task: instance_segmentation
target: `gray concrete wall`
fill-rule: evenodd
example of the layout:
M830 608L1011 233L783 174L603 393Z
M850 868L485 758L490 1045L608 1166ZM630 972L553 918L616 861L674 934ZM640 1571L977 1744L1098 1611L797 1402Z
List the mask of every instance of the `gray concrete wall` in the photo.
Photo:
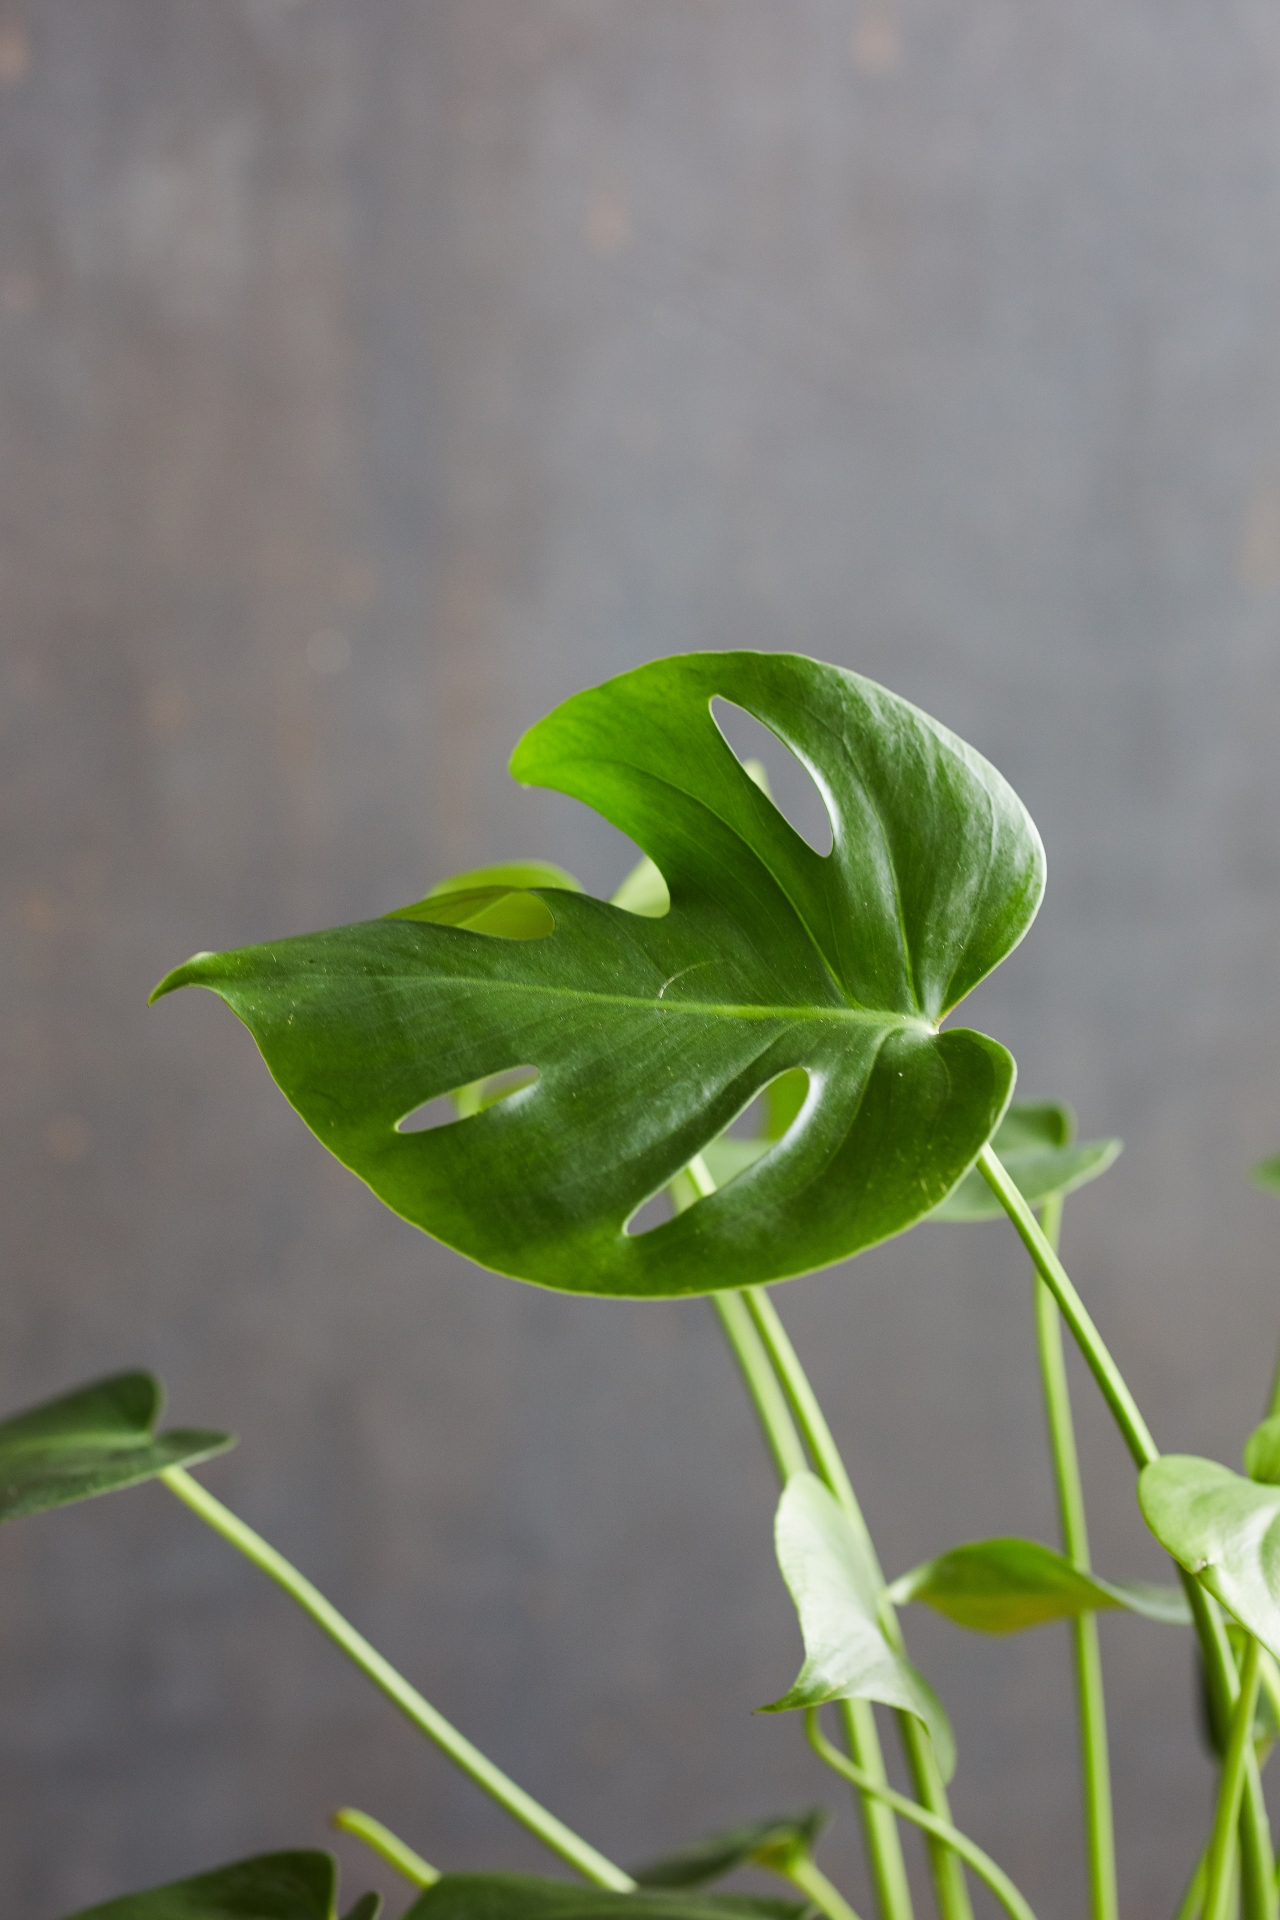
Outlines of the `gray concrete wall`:
M880 677L971 739L1020 787L1049 847L1049 898L1028 943L974 1002L974 1019L1014 1047L1026 1092L1072 1098L1086 1130L1126 1136L1121 1167L1068 1212L1069 1260L1164 1444L1233 1459L1264 1398L1280 1321L1280 1213L1245 1183L1250 1160L1280 1145L1280 17L1256 0L1023 0L35 0L0 8L0 491L4 1234L0 1388L7 1408L131 1362L158 1368L180 1421L233 1424L242 1445L207 1481L297 1558L464 1728L567 1817L626 1861L718 1822L841 1795L810 1763L797 1727L749 1715L793 1676L798 1636L770 1558L770 1473L706 1307L574 1303L474 1271L387 1215L315 1145L274 1091L247 1037L210 997L143 1004L154 979L189 952L379 913L465 863L538 852L609 889L627 849L570 803L517 795L503 769L518 730L575 687L669 650L740 645L806 650ZM0 1545L0 1907L33 1919L262 1847L321 1842L331 1805L366 1805L447 1866L534 1864L536 1850L358 1683L285 1602L154 1488L5 1529ZM891 1572L961 1538L1054 1525L1030 1356L1028 1274L1007 1230L928 1230L784 1292L783 1306L832 1411ZM1083 1910L1064 1633L988 1644L913 1618L912 1642L951 1708L961 1748L957 1811L1055 1920ZM1181 1634L1105 1622L1127 1914L1170 1912L1212 1787L1190 1720L1191 1657ZM1099 1563L1118 1576L1158 1572L1120 1448L1076 1377ZM861 1898L847 1819L823 1856Z

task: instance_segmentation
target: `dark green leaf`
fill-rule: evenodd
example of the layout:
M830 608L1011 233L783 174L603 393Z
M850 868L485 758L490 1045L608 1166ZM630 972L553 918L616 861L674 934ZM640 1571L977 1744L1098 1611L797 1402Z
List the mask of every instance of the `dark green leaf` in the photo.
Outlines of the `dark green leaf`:
M337 1884L335 1863L331 1855L318 1851L295 1851L266 1854L142 1893L131 1894L79 1912L67 1920L334 1920Z
M888 1589L890 1599L899 1606L913 1600L923 1602L963 1627L994 1634L1014 1632L1050 1621L1102 1609L1126 1609L1171 1624L1190 1624L1190 1611L1181 1588L1143 1583L1116 1584L1077 1570L1065 1557L1040 1543L1016 1538L998 1538L957 1547L900 1577Z
M345 1916L345 1920L378 1920L383 1904L381 1895L371 1891L360 1898Z
M655 919L567 891L521 889L555 924L543 938L486 938L442 921L467 893L437 896L394 918L187 962L156 990L200 983L218 992L250 1027L282 1089L323 1142L397 1212L484 1265L564 1290L639 1296L689 1294L783 1277L830 1263L908 1227L939 1203L971 1165L1005 1109L1015 1073L1009 1054L981 1034L936 1025L1023 937L1043 890L1043 849L1012 789L976 753L914 708L860 677L791 655L707 654L656 662L569 701L523 738L511 762L517 779L560 789L593 805L644 848L667 881L671 911ZM627 1233L627 1223L772 1080L798 1067L811 1073L811 1092L787 1136L726 1186L648 1233ZM791 827L736 759L711 716L714 695L738 703L774 730L811 771L833 815L834 849L821 858ZM430 1100L507 1068L537 1067L536 1087L452 1125L401 1133L397 1125ZM478 888L491 933L502 890Z
M859 1536L828 1489L811 1473L792 1474L780 1498L774 1529L778 1562L797 1610L805 1649L805 1662L793 1687L780 1699L761 1710L773 1712L804 1708L839 1699L867 1699L907 1710L922 1720L930 1732L944 1780L951 1778L955 1763L954 1742L947 1716L932 1689L910 1662L891 1648L879 1623L880 1585L874 1568L869 1565Z
M190 1465L222 1452L234 1444L232 1436L206 1431L176 1430L157 1436L153 1430L162 1405L162 1387L150 1374L135 1372L107 1378L0 1423L0 1522L63 1505L142 1482L169 1467Z
M1280 1487L1258 1484L1211 1460L1167 1454L1144 1468L1138 1479L1138 1498L1145 1520L1163 1547L1192 1574L1274 1654L1280 1655Z
M798 1920L807 1910L806 1903L747 1896L649 1890L626 1893L514 1874L446 1874L415 1901L402 1920Z
M1251 1170L1251 1178L1255 1184L1264 1190L1280 1193L1280 1155L1259 1161Z
M1280 1485L1280 1414L1264 1420L1254 1431L1244 1447L1243 1462L1246 1475L1255 1482Z
M1074 1118L1069 1108L1053 1103L1018 1103L1010 1107L991 1142L1016 1185L1030 1204L1037 1205L1055 1193L1068 1193L1100 1176L1113 1164L1123 1144L1114 1138L1073 1146ZM1002 1206L978 1170L972 1170L930 1216L938 1222L967 1222L1002 1217Z
M823 1809L812 1809L801 1815L773 1817L714 1833L674 1853L632 1870L632 1876L641 1887L676 1889L700 1885L723 1876L745 1864L759 1865L774 1870L785 1869L785 1864L798 1855L807 1855L827 1817Z

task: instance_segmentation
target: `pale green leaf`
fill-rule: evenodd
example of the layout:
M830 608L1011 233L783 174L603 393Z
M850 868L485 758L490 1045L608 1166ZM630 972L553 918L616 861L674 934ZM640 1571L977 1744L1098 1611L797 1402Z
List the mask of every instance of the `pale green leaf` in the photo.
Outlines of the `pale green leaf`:
M1009 1633L1096 1610L1125 1609L1169 1624L1189 1624L1191 1616L1184 1594L1176 1586L1110 1582L1075 1568L1063 1555L1039 1543L1019 1538L997 1538L956 1547L896 1579L887 1590L894 1604L921 1601L963 1627L994 1634Z
M1193 1456L1165 1455L1144 1468L1138 1479L1139 1504L1150 1529L1174 1559L1196 1577L1270 1651L1280 1657L1280 1486L1258 1484L1215 1462Z

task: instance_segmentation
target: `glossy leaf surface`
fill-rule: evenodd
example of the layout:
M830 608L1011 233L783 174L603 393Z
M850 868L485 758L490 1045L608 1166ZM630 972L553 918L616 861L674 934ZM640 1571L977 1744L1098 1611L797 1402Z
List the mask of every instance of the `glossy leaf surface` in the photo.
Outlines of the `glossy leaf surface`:
M1144 1468L1138 1480L1139 1504L1149 1527L1168 1552L1201 1582L1227 1609L1274 1654L1280 1657L1280 1486L1258 1484L1213 1461L1192 1456L1166 1455Z
M333 1856L321 1851L290 1851L267 1854L144 1892L124 1896L71 1915L68 1920L336 1920L337 1870ZM376 1914L377 1906L365 1906L359 1920Z
M792 1858L808 1854L827 1817L822 1809L811 1809L803 1814L768 1818L714 1833L676 1852L631 1871L638 1885L653 1888L683 1888L701 1885L721 1877L743 1865L755 1864L776 1870Z
M175 1430L158 1436L153 1431L164 1399L160 1383L147 1373L137 1372L110 1377L0 1422L0 1522L137 1484L172 1466L189 1465L220 1453L235 1443L230 1435L200 1430Z
M807 1903L737 1895L712 1895L693 1890L676 1892L642 1889L630 1894L516 1874L446 1874L414 1902L402 1920L796 1920L807 1911Z
M1268 1484L1280 1484L1280 1415L1273 1415L1257 1426L1246 1443L1243 1454L1243 1464L1246 1475L1253 1481Z
M520 916L540 901L554 927L542 937L491 937L504 910L500 885L434 896L386 920L188 961L156 990L198 983L219 992L252 1030L279 1085L321 1140L395 1211L486 1266L564 1290L638 1296L689 1294L783 1277L827 1264L902 1230L934 1207L968 1169L1000 1118L1013 1086L1013 1060L991 1039L936 1023L1018 943L1037 909L1044 857L1034 826L1009 786L976 753L916 709L860 677L795 656L725 653L661 660L572 699L524 736L511 762L516 779L576 795L637 841L665 878L671 910L657 918L563 890L521 887ZM651 1232L627 1233L627 1223L774 1078L806 1068L810 1095L783 1140L726 1186ZM786 821L729 749L710 712L715 695L741 706L773 730L812 773L832 816L834 849L819 857ZM397 1124L429 1100L519 1064L538 1068L537 1085L451 1126L401 1133Z
M1074 1117L1068 1107L1054 1103L1015 1103L1006 1113L993 1138L992 1145L1028 1204L1037 1205L1055 1193L1069 1193L1098 1177L1111 1166L1123 1147L1116 1138L1074 1145ZM977 1169L970 1171L930 1217L939 1222L963 1222L1003 1218L1003 1207Z
M955 1767L954 1742L947 1716L931 1687L907 1659L890 1648L879 1622L880 1585L857 1534L836 1500L815 1474L797 1473L789 1477L778 1504L774 1541L780 1568L797 1610L805 1649L804 1666L790 1691L762 1711L777 1712L809 1707L840 1699L864 1699L907 1710L923 1721L930 1733L944 1779L950 1779Z
M1019 1538L1000 1538L959 1546L899 1577L887 1590L896 1605L918 1600L966 1628L993 1634L1008 1633L1097 1610L1124 1609L1170 1624L1191 1624L1190 1609L1180 1588L1142 1583L1116 1584L1077 1570L1063 1555L1039 1543Z

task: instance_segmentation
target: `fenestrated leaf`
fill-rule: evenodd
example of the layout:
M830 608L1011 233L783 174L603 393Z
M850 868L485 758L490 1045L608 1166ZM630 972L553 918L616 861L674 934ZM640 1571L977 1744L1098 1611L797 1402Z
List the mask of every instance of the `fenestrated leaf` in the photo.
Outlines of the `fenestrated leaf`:
M1259 1161L1251 1170L1251 1178L1255 1184L1264 1190L1274 1192L1280 1192L1280 1155Z
M56 1507L142 1482L169 1467L190 1465L220 1453L234 1444L233 1436L201 1430L175 1430L157 1436L153 1431L164 1398L160 1384L150 1373L132 1372L107 1378L0 1422L0 1522Z
M1097 1178L1111 1166L1123 1147L1115 1138L1073 1145L1074 1117L1069 1108L1056 1103L1014 1103L1006 1113L991 1143L1027 1202L1036 1206L1056 1193L1068 1193ZM1003 1208L981 1174L972 1169L930 1217L941 1222L968 1222L1003 1217Z
M336 1920L337 1867L332 1855L319 1851L289 1851L265 1854L148 1891L124 1896L68 1916L68 1920ZM360 1920L376 1914L377 1907L364 1906Z
M958 1546L898 1578L888 1589L889 1598L897 1605L920 1601L964 1627L998 1635L1097 1610L1124 1609L1170 1624L1190 1624L1191 1616L1184 1594L1179 1587L1141 1583L1114 1583L1076 1569L1063 1555L1039 1543L1019 1538L999 1538Z
M641 1887L673 1889L698 1886L722 1877L742 1865L754 1864L777 1870L797 1856L808 1855L826 1819L825 1811L817 1807L799 1815L775 1816L711 1834L680 1850L632 1870L632 1876Z
M1253 1481L1268 1484L1280 1484L1280 1415L1272 1415L1256 1427L1246 1443L1243 1454L1243 1464L1246 1475Z
M456 894L388 919L187 962L156 990L200 983L221 994L253 1032L279 1085L321 1140L397 1212L484 1265L556 1288L616 1295L677 1295L775 1279L830 1263L902 1230L936 1206L973 1162L1006 1107L1015 1072L1009 1054L983 1035L936 1025L1023 937L1043 890L1043 852L1032 822L1010 788L977 754L918 710L860 677L794 655L690 654L651 664L572 699L524 736L511 762L517 780L558 788L591 804L639 844L665 877L671 910L658 918L548 887L518 889L555 923L541 938L497 938L441 921ZM779 1074L806 1068L812 1091L783 1140L724 1187L651 1232L627 1233L627 1222ZM832 815L834 848L821 857L795 832L736 759L711 716L715 695L744 707L778 735L813 774ZM397 1123L434 1098L506 1068L536 1066L537 1086L453 1125L401 1133ZM501 899L486 899L474 912L501 916Z
M739 1895L714 1895L693 1890L676 1892L644 1889L627 1893L509 1873L460 1873L445 1875L414 1902L402 1920L798 1920L807 1910L807 1903Z
M789 1477L780 1499L775 1524L775 1543L779 1564L799 1617L805 1652L804 1666L790 1691L761 1711L776 1712L820 1705L836 1699L867 1699L909 1711L923 1721L931 1735L943 1779L950 1779L955 1767L954 1741L947 1716L931 1687L913 1665L890 1646L879 1623L880 1584L858 1535L833 1496L815 1475L800 1472Z
M1258 1484L1215 1462L1193 1456L1165 1455L1141 1470L1137 1493L1145 1521L1162 1545L1270 1650L1280 1658L1280 1486Z

